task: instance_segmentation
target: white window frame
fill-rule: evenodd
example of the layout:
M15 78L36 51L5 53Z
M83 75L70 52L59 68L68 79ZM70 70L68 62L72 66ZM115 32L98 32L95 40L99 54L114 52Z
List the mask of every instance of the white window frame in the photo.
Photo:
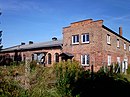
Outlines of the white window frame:
M111 44L110 40L111 40L110 36L111 35L107 34L107 44Z
M82 43L89 43L89 33L86 33L81 35L81 39ZM84 40L83 37L85 37L85 41L82 40ZM87 38L88 36L88 40Z
M126 50L126 43L124 43L124 50Z
M79 44L79 40L77 40L79 37L79 35L72 35L72 44ZM75 43L73 40L74 36L75 38ZM77 39L77 37L78 37L78 38Z
M120 61L120 57L117 57L117 63L122 63Z
M118 38L117 40L117 48L121 47L120 46L120 42Z
M81 65L84 66L90 66L90 58L89 54L85 54L87 55L81 55ZM85 63L83 63L83 57L85 57Z
M108 66L112 65L111 64L111 55L108 55Z

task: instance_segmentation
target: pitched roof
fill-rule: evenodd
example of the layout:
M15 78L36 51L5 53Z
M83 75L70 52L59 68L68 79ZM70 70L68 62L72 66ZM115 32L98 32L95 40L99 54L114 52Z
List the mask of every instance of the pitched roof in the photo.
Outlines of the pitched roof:
M70 53L66 52L65 53L61 53L60 56L65 56L70 57L74 57L74 55Z
M57 47L62 47L62 43L63 45L62 40L55 40L57 41L53 41L43 42L37 43L22 45L18 45L7 48L1 50L0 52L8 52L15 51L18 50L16 51L25 50L37 49L44 48Z
M104 25L102 27L107 30L121 38L130 43L130 41L122 36L121 36L115 32Z

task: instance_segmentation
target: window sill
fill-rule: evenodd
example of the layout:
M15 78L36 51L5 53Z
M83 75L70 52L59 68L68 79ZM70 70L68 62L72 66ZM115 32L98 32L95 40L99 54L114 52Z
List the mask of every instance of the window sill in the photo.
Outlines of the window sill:
M108 67L112 66L110 65L112 64L108 64Z
M85 66L89 67L91 65L87 64L81 64L81 66Z
M82 44L89 44L91 42L87 41L89 42L82 42Z
M109 45L111 45L111 43L106 43Z
M80 42L76 43L72 43L72 45L78 45L79 43Z

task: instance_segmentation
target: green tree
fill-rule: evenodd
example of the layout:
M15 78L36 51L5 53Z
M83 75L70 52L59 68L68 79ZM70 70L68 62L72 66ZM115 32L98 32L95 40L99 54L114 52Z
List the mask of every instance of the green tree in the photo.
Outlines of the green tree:
M3 46L2 43L2 30L0 30L0 50L1 50ZM0 16L2 14L1 10L0 12Z

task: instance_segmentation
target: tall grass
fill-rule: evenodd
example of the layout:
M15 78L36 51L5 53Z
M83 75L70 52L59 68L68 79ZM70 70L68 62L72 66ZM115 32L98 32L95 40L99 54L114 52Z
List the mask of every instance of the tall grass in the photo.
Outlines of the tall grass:
M60 92L59 94L55 84L56 80L55 82L56 79L54 71L54 68L53 67L47 68L49 67L41 67L39 68L35 68L35 70L36 71L32 72L31 76L32 76L30 80L31 81L30 86L31 84L31 87L29 91L30 97L61 97Z

